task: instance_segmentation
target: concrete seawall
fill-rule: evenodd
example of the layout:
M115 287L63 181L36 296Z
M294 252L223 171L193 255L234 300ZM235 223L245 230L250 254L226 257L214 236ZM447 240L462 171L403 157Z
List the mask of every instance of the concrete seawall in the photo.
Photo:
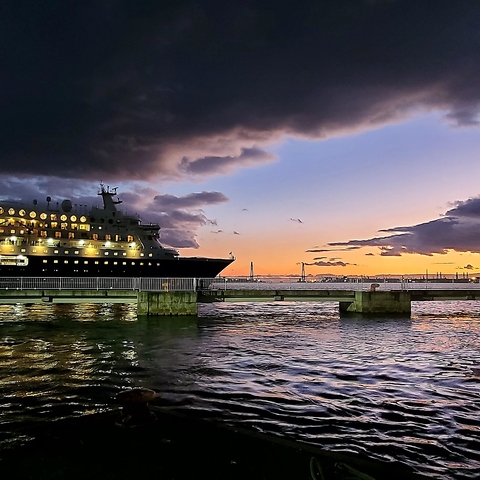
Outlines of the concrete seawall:
M357 291L353 302L340 302L339 307L341 312L351 312L369 314L380 314L384 313L407 314L411 314L411 297L409 292L402 291L396 292L392 291L372 292Z
M8 289L4 290L0 290L0 303L6 304L19 303L39 303L43 302L60 303L75 303L79 302L102 303L137 303L137 292L130 290L115 290L111 289L99 290L89 290L69 289L65 290L49 289L31 289L19 290Z
M156 292L148 291L146 292L138 292L137 315L163 316L180 315L197 315L197 292Z

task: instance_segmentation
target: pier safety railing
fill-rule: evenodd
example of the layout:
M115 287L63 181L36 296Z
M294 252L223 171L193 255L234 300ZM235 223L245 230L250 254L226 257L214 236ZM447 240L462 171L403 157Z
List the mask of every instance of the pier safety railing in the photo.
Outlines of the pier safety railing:
M196 291L201 284L209 285L212 279L178 278L150 278L144 277L140 278L128 277L0 277L0 290L123 290L146 291Z
M473 282L410 282L402 281L398 282L374 281L324 282L299 282L291 278L274 278L260 279L219 277L213 278L172 278L128 277L0 277L0 290L123 290L146 291L188 291L211 290L323 290L351 290L366 291L371 290L373 284L376 291L401 290L405 291L425 289L448 290L467 289L475 290L480 289L480 284Z

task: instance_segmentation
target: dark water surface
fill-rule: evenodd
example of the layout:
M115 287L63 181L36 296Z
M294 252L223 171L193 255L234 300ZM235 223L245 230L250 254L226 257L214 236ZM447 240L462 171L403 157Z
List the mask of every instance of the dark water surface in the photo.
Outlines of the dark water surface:
M324 303L284 303L201 304L198 318L137 318L135 305L49 305L0 305L0 448L29 440L28 426L38 422L109 410L117 407L113 397L122 389L135 386L152 388L162 393L160 404L181 412L306 441L332 450L362 453L371 457L401 461L434 478L480 479L480 302L435 302L414 304L412 318L384 318L368 319L339 317L337 305Z

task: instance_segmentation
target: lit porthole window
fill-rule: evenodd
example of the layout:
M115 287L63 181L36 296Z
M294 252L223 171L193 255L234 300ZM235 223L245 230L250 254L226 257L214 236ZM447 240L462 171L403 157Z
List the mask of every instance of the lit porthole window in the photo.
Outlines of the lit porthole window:
M47 219L47 214L45 213L41 213L40 216L41 219L43 220Z
M23 217L24 216L26 215L26 211L23 209L22 208L19 212L19 215Z
M31 218L35 218L37 215L35 211L30 211L29 215Z
M108 250L106 253L105 251L105 255L109 255L109 254Z
M58 259L54 259L54 263L58 263Z
M15 214L15 210L12 208L11 207L8 211L9 215L13 215Z
M148 256L151 257L154 255L151 253L150 252Z
M60 219L63 223L64 222L67 220L67 217L64 213L63 215L61 215Z
M67 264L70 262L68 260L64 260L64 263Z
M73 214L70 218L71 222L75 222L77 221L77 217L74 215Z
M81 216L80 218L80 222L86 222L86 220L87 220L85 216Z
M104 261L104 264L107 265L108 263L108 261Z
M3 214L4 212L4 208L2 207L0 207L0 214Z

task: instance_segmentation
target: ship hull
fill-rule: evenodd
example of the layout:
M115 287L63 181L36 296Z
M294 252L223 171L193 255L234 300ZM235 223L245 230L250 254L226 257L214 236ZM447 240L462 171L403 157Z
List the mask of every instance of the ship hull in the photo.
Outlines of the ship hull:
M75 258L64 256L55 257L47 256L28 256L28 261L26 265L0 265L0 276L5 277L150 277L173 278L214 278L234 260L232 259L195 257L178 257L151 261L147 260L135 261L96 260L95 258Z

